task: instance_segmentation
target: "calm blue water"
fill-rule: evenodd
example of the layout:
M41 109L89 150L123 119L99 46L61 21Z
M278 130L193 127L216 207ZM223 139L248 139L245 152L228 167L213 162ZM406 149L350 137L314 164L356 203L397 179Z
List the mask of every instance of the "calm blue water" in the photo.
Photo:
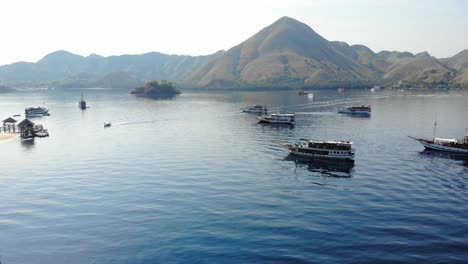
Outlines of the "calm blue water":
M434 120L438 121L437 136L459 138L464 137L468 110L468 92L456 91L401 92L397 91L357 92L315 91L313 100L293 92L263 92L185 93L173 100L156 101L132 97L124 92L103 90L85 90L85 96L91 109L80 111L76 105L81 91L53 91L0 95L0 119L23 112L25 107L46 104L52 116L32 120L47 127L51 136L30 141L15 139L0 143L0 252L2 263L331 263L371 263L394 262L466 263L468 256L468 159L428 152L406 136L432 137ZM297 138L350 139L355 142L356 160L354 166L329 163L310 163L294 160L275 141L294 143ZM296 127L258 125L254 115L240 113L238 109L256 103L298 112ZM336 114L337 108L358 104L372 104L373 112L371 118L359 118ZM113 122L112 128L103 129L103 122Z

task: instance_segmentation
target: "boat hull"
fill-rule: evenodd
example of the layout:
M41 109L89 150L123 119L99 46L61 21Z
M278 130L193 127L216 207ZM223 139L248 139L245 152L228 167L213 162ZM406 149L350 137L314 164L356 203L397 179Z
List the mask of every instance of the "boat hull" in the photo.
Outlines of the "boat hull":
M288 121L271 120L267 120L261 119L260 118L259 123L270 124L277 124L290 125L294 125L294 122Z
M355 111L343 110L339 110L338 113L347 114L362 115L370 115L371 113L372 112L364 111Z
M354 162L354 153L350 155L338 154L333 154L329 152L325 155L314 153L308 153L300 151L301 150L296 147L291 145L285 145L285 146L289 151L290 154L301 157L306 158L313 159L334 160L338 160L345 161Z
M468 154L468 149L457 148L446 146L441 145L423 141L421 140L419 140L417 141L427 149L439 151L449 152L453 153L457 153Z
M46 113L44 114L26 114L26 117L29 118L37 117L50 116L50 114Z
M245 109L247 110L242 110L243 113L247 113L258 114L264 114L268 111L262 110L253 110Z

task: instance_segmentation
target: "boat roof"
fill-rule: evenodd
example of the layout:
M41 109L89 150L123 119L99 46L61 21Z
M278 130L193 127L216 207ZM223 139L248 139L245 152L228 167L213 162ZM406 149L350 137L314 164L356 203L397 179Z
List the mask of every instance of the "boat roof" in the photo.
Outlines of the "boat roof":
M41 110L44 109L44 110L47 108L43 107L37 106L39 107L29 107L25 109L28 110L41 109Z
M354 143L350 141L340 140L306 140L311 143L322 144L328 144L345 145L351 145Z
M362 105L360 106L352 106L348 108L371 108L371 105L367 105L367 106Z
M455 139L439 138L434 138L434 142L449 143L457 143L457 140Z
M271 116L293 116L296 114L290 113L284 114L278 113L272 113Z

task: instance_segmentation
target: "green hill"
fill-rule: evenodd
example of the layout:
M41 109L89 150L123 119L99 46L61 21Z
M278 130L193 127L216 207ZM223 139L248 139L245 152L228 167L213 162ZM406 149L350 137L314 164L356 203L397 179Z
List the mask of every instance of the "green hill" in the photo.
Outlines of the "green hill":
M164 81L151 81L146 83L142 86L136 88L130 93L137 96L152 98L154 99L171 98L179 94L180 94L180 92L175 86L173 83L166 81L162 80Z

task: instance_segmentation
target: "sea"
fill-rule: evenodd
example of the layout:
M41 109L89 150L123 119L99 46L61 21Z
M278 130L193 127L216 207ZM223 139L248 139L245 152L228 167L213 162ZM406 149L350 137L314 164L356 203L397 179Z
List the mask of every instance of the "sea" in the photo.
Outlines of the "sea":
M25 107L44 106L50 110L50 116L30 119L48 129L50 137L31 140L13 139L0 142L0 260L2 264L57 263L331 263L468 263L468 157L428 151L408 136L430 138L436 137L461 139L467 134L468 112L468 90L343 90L313 90L311 95L299 96L297 91L188 91L170 100L156 100L134 97L124 90L94 89L60 91L47 89L13 93L0 95L0 119L19 114L18 121L23 120ZM301 160L289 155L282 145L300 139L351 140L356 151L355 164ZM267 105L273 112L296 112L296 126L258 124L257 115L242 113L241 109L254 104ZM354 105L372 105L372 114L368 117L338 114L336 110ZM77 105L83 91L89 108L81 111ZM104 122L112 122L112 127L104 128Z

